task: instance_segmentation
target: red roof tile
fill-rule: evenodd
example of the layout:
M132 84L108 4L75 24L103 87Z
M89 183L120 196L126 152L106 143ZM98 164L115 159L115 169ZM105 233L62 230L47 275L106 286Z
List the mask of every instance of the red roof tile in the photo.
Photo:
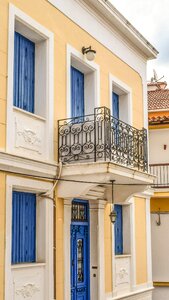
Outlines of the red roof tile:
M149 125L162 124L168 124L169 122L169 116L159 116L155 117L153 116L148 118L149 124Z
M161 90L149 91L148 92L148 110L158 110L169 109L169 89L159 89Z

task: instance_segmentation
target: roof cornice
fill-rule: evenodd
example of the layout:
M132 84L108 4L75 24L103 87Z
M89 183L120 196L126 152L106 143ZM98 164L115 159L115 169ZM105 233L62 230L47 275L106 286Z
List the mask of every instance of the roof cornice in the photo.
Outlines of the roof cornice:
M119 32L120 32L145 55L147 59L152 59L156 58L158 53L159 53L152 44L148 42L148 41L121 13L107 0L83 0L83 3L84 2L95 9L100 14L101 14L104 19L106 18L110 25L117 28Z

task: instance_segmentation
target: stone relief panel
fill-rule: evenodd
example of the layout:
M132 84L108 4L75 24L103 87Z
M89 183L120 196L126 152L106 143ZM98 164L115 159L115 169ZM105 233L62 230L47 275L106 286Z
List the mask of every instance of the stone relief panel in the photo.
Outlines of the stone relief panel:
M126 257L120 256L122 257L115 258L115 284L117 291L124 292L125 290L125 292L130 290L130 257Z
M19 268L15 269L12 271L13 279L13 287L14 285L13 292L14 293L13 298L15 300L45 300L45 296L44 275L44 268L42 267L28 267L24 268Z
M33 130L24 126L24 123L22 126L16 119L15 124L15 147L19 148L23 148L27 149L40 153L42 153L42 142L41 133L41 129L38 125L36 129L34 128Z
M19 289L20 288L16 289L15 294L20 296L24 298L28 298L32 299L33 296L40 291L40 288L35 285L36 284L29 283L24 285Z
M29 156L29 155L37 157L44 157L46 153L46 122L43 120L38 119L34 118L33 117L20 112L15 112L14 125L14 150L19 154L30 157Z

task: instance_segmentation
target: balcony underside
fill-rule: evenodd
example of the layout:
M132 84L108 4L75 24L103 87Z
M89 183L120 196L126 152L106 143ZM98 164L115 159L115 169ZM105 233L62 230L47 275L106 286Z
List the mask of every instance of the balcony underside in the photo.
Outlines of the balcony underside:
M62 169L62 174L61 179L58 184L58 188L57 193L58 197L67 198L97 199L106 199L111 202L111 189L110 180L115 180L114 185L114 196L115 202L123 202L129 197L136 193L139 193L144 191L153 184L154 176L147 173L131 169L133 168L126 167L110 162L96 162L94 163L84 163L72 164L64 165Z

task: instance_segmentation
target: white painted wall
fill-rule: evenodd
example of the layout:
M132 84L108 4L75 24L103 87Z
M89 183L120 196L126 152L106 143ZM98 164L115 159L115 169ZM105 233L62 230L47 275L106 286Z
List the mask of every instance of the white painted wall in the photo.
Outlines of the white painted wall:
M153 291L153 295L152 299L155 300L168 300L169 298L169 287L155 287L155 289Z
M153 281L165 282L169 282L169 214L162 214L161 217L161 225L159 226L156 225L156 220L157 222L158 218L157 214L151 214L151 220L152 240L152 263L153 277ZM158 298L159 300L163 300L163 298ZM167 300L169 299L169 297L168 296Z
M149 138L150 156L150 164L153 163L169 163L169 129L161 129L157 130L157 129L155 130L150 130L149 133ZM168 145L167 146L166 150L164 150L164 145Z

